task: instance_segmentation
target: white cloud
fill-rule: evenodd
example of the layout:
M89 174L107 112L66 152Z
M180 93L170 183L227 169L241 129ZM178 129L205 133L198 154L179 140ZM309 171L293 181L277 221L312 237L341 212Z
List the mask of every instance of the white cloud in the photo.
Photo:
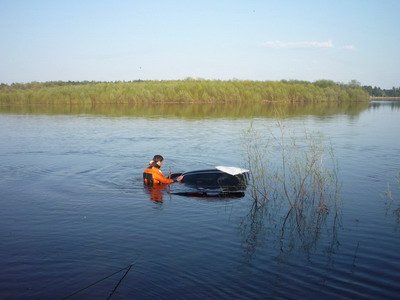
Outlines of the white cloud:
M357 48L353 45L345 45L341 47L342 49L351 51L355 51L356 49Z
M329 48L333 48L334 46L332 40L327 40L329 41L311 41L293 42L271 41L270 41L263 43L263 46L267 48L280 49L302 49Z

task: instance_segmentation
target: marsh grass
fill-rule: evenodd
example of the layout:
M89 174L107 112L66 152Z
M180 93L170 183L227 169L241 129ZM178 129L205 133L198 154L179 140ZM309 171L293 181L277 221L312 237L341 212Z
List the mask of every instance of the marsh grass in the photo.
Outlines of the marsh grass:
M0 84L0 104L22 104L26 105L31 103L72 105L81 104L121 104L166 103L232 103L245 102L249 103L270 102L310 102L341 101L369 101L369 96L361 87L348 84L342 84L324 80L314 82L298 81L259 81L231 80L227 81L215 80L189 80L153 81L107 82L47 82L41 83L35 82L23 84Z
M340 186L338 179L338 166L331 143L320 133L307 130L290 130L282 119L278 118L276 125L273 129L257 130L252 125L244 134L245 153L250 174L249 187L251 202L250 209L243 228L248 235L261 230L255 230L268 220L269 228L275 228L276 241L279 241L282 252L288 251L299 246L307 251L315 247L316 243L320 238L321 230L329 227L330 237L330 251L337 243L337 229L340 224L340 209L341 205L339 196ZM251 228L253 224L259 224L255 227ZM256 220L251 219L256 216Z
M399 172L395 180L395 188L393 188L391 184L387 182L387 187L385 191L384 190L384 195L386 210L386 215L390 212L395 216L396 220L397 223L400 224L400 199L398 196L400 193L400 172Z

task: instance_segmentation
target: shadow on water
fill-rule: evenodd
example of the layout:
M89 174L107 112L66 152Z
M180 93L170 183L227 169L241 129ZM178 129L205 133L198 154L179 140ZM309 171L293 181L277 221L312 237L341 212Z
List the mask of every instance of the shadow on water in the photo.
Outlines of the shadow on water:
M157 204L162 204L164 201L164 199L170 199L174 196L179 196L196 200L213 202L220 201L226 202L234 200L243 198L246 194L243 192L237 192L225 193L211 194L201 190L181 191L175 191L170 185L160 184L155 184L151 186L149 185L143 185L144 193L148 196L149 200Z
M110 116L116 117L121 116L136 117L159 118L159 117L168 118L200 119L209 118L234 118L274 117L277 110L283 113L282 117L293 117L307 115L312 115L322 117L344 114L350 116L356 116L369 107L367 102L342 102L298 103L252 103L248 104L240 102L214 105L205 103L189 104L168 103L164 104L141 104L129 105L107 104L57 105L36 104L0 106L0 113L15 114L34 114L57 115L81 115L79 114Z

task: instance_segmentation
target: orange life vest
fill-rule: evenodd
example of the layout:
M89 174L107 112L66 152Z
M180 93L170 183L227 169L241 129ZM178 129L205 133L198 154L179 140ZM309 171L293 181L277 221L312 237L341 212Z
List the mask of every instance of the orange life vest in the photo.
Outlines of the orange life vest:
M174 182L175 181L171 179L164 176L160 169L156 167L151 167L146 168L143 173L143 177L144 183L150 185L154 184L158 184L162 183L165 184L169 184Z

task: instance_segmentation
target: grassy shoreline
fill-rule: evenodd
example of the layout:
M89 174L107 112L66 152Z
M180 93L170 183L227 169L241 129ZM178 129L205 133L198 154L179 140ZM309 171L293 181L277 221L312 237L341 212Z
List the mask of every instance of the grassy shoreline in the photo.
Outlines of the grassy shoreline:
M0 85L0 104L31 104L35 103L48 104L78 104L82 103L101 104L133 104L156 103L228 103L243 102L250 103L273 102L320 102L369 101L369 95L359 86L336 83L328 80L320 80L315 82L297 81L244 81L234 80L230 81L208 80L192 80L157 81L105 82L49 82L39 83L35 82L22 84Z

